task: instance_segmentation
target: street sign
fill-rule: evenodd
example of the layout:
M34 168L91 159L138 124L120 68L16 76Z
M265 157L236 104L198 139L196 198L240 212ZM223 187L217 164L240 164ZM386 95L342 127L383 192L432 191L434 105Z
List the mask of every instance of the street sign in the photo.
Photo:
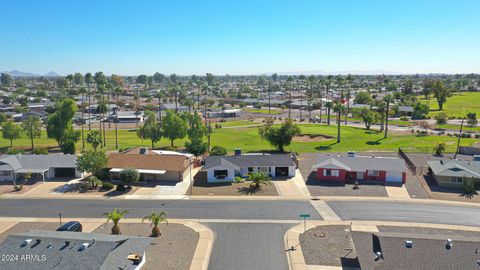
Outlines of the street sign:
M304 233L306 230L306 219L309 218L310 218L310 214L300 214L299 217L304 219Z
M300 214L299 217L302 218L310 218L310 214Z

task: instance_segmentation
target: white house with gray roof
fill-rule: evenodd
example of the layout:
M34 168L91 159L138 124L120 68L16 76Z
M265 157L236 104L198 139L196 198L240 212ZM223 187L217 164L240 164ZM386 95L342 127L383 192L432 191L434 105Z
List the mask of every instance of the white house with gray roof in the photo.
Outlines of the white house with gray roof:
M207 173L207 182L232 182L236 176L245 177L250 173L264 173L273 178L285 177L290 178L295 176L296 168L296 157L291 154L268 154L264 153L248 154L241 154L241 150L236 150L236 154L228 156L210 156L205 159L205 164L203 168Z
M480 156L475 156L474 161L466 160L433 160L427 161L431 174L439 186L448 187L461 187L463 183L463 179L466 178L472 179L477 182L480 182Z
M76 162L76 155L55 154L45 155L26 155L18 154L16 155L4 155L0 156L0 181L12 181L17 179L22 175L26 173L31 173L33 177L38 177L42 180L52 180L58 178L78 178L83 176L81 172L77 169Z

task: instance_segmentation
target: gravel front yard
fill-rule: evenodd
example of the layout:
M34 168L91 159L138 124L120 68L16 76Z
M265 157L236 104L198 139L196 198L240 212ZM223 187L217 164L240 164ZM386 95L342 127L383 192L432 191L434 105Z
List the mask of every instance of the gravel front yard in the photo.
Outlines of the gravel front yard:
M339 226L333 225L331 226L319 226L309 230L300 235L301 248L307 265L323 265L334 266L355 267L359 267L359 265L356 252L355 252L349 226Z
M7 230L0 234L0 244L9 234L23 233L27 232L31 230L41 230L54 231L60 226L58 222L20 222L13 226Z
M154 240L151 245L146 251L146 263L142 269L151 270L161 269L178 270L182 270L189 269L192 261L199 237L198 233L187 227L179 224L161 224L159 227L162 235ZM143 236L149 236L151 232L150 224L132 223L119 223L122 235ZM101 233L110 234L112 225L110 222L109 224L104 224L94 231L96 233Z
M278 196L278 193L273 183L269 185L265 185L261 187L261 189L256 191L255 193L251 193L249 189L249 185L251 182L246 181L242 183L207 183L206 172L201 171L196 174L194 179L193 190L193 195L232 196L246 195L261 196Z

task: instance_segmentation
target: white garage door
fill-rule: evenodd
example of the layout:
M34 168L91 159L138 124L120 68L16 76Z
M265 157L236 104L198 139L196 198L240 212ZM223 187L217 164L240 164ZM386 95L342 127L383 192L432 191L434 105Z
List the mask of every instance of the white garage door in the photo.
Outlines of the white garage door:
M386 181L389 182L402 182L402 173L400 172L387 172L386 177Z

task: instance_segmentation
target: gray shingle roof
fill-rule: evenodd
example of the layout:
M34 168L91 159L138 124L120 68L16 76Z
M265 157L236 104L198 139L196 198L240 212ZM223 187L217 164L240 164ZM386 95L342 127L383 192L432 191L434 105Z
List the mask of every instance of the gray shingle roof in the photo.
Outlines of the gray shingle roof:
M391 157L358 156L352 157L336 155L330 155L319 155L313 167L314 169L319 168L336 168L340 167L350 171L356 171L375 170L382 171L405 172L406 170L404 160L399 158Z
M431 168L432 172L436 175L442 176L459 177L467 177L480 178L480 162L476 161L454 160L432 160L427 162L428 166Z
M0 156L0 163L1 169L7 169L11 166L10 170L19 171L25 171L29 170L34 171L47 170L52 167L53 168L72 168L76 167L76 155L53 154L47 155L22 155L6 155Z
M382 232L373 233L363 232L352 232L352 236L360 264L361 269L433 269L437 270L448 269L460 269L464 270L473 269L480 269L480 267L477 263L480 257L477 251L480 245L480 238L476 237L465 237L452 235L410 234ZM453 246L449 249L446 249L447 239L452 239ZM375 261L375 253L381 251L383 258ZM405 244L407 240L413 241L413 247L407 248Z
M67 232L43 231L33 231L21 234L9 235L0 246L0 253L4 254L19 255L18 260L7 262L1 262L1 268L6 270L10 269L14 270L23 269L37 270L44 269L72 269L93 270L134 269L136 265L133 261L127 260L127 256L132 253L138 254L142 255L153 239L147 237L119 236L91 233ZM29 254L39 259L37 260L20 260L21 256ZM95 238L95 244L81 251L80 246L84 243L91 243ZM27 246L22 247L22 243L27 239L32 239L31 243ZM34 246L38 238L39 244ZM66 241L71 241L67 247Z
M284 167L295 166L292 156L289 154L246 154L237 156L233 155L229 156L208 156L205 161L204 169L208 169L222 164L225 165L225 161L239 167L262 167L273 166Z

